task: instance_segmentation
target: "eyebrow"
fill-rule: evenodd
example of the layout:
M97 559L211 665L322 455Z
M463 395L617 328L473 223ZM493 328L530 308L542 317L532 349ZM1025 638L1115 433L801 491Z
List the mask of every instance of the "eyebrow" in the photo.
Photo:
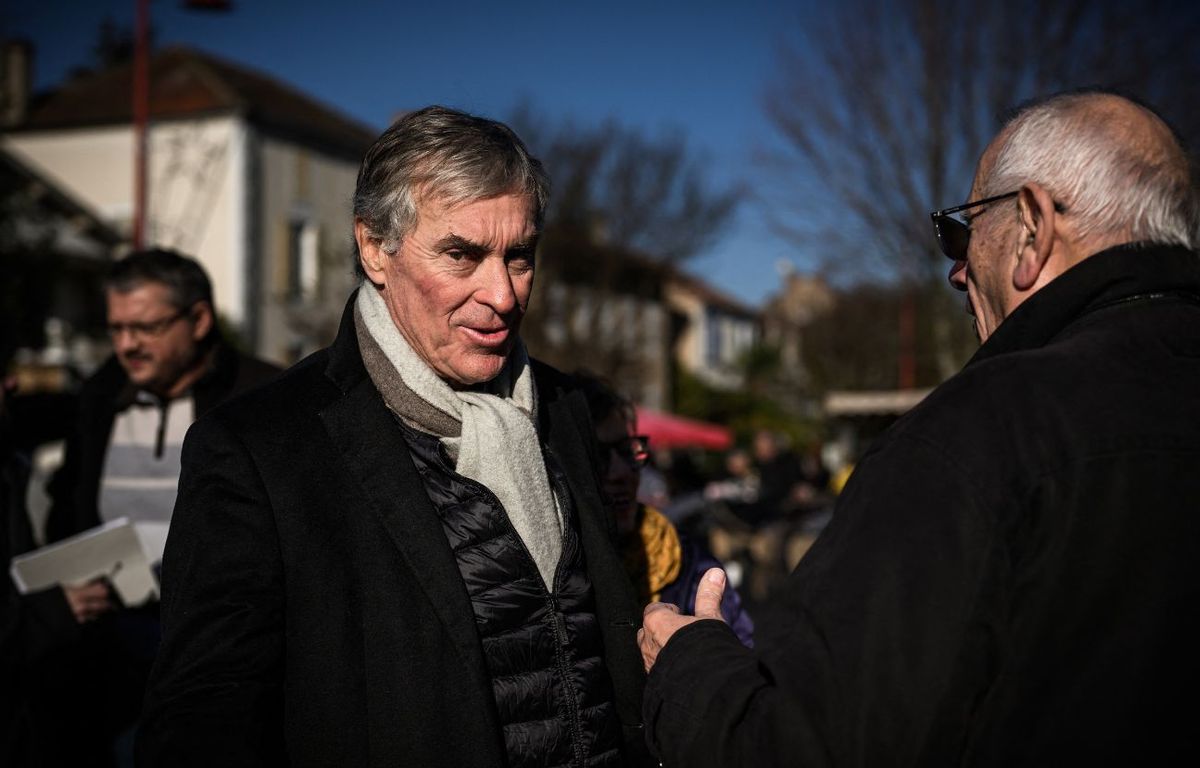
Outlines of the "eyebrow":
M454 250L459 250L472 257L483 257L488 253L489 249L482 244L471 241L461 236L454 234L450 234L435 243L434 248L437 252L442 253Z
M536 251L537 241L536 234L532 239L515 244L508 249L507 255L531 255Z
M444 253L453 250L459 250L471 257L480 258L487 255L490 250L487 246L467 239L459 235L451 233L434 244L434 250L440 253ZM536 248L537 237L535 235L532 239L515 244L506 250L506 254L525 254L532 253Z

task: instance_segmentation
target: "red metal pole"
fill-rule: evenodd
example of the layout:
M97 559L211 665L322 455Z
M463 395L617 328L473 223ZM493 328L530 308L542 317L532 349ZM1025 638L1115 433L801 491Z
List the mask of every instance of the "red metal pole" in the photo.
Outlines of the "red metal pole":
M144 248L147 208L147 164L148 160L147 129L149 106L149 0L136 0L133 101L134 159L134 208L133 237L134 249Z

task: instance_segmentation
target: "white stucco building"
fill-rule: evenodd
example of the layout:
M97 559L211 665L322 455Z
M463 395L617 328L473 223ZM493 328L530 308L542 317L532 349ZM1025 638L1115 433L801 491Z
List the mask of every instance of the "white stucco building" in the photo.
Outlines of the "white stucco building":
M192 49L170 48L154 54L151 66L146 245L173 248L199 259L212 278L219 313L235 327L244 343L264 357L286 363L329 342L352 284L351 204L359 161L377 132L342 115L273 78ZM134 134L131 122L132 66L126 65L78 76L46 96L30 101L24 115L15 115L2 140L7 151L66 191L119 232L130 234L134 212Z

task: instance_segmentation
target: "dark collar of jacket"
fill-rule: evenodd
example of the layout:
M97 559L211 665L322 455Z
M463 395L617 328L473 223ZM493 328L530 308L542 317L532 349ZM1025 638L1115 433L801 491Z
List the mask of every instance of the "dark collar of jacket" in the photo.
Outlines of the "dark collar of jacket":
M1165 246L1148 243L1133 243L1113 247L1092 255L1068 270L1031 296L1010 314L967 363L968 367L1000 354L1043 346L1077 320L1100 309L1127 301L1164 295L1175 295L1200 300L1200 254L1179 246Z

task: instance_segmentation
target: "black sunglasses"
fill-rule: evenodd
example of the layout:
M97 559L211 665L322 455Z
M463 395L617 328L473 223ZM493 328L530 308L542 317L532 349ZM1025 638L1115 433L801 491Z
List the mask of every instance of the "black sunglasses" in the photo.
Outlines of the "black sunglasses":
M1019 190L967 203L947 209L937 211L930 213L939 246L945 256L954 261L966 261L971 231L969 225L951 217L952 214L1016 196Z

